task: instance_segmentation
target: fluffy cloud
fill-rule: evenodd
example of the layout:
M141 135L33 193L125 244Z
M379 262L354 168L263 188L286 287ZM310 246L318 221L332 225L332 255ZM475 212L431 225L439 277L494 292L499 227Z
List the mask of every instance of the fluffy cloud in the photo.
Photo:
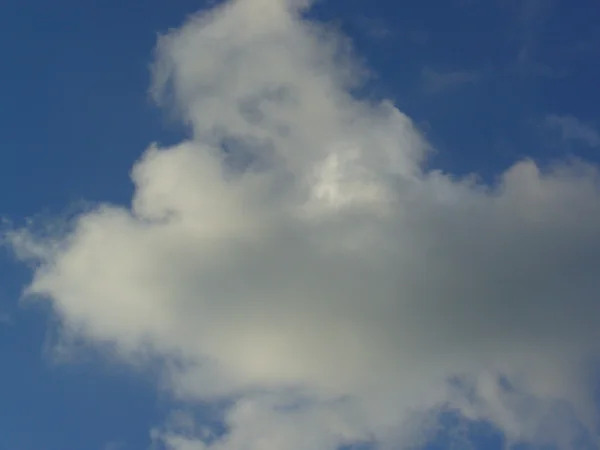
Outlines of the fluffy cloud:
M65 330L95 342L110 342L127 361L146 349L179 362L168 367L168 383L174 394L189 401L230 401L224 417L227 433L217 436L192 421L185 427L169 425L152 432L156 442L172 450L216 449L287 450L310 448L334 449L355 443L374 443L383 448L424 441L435 429L434 410L454 407L467 419L491 421L513 441L553 442L569 447L578 427L568 424L564 414L591 428L596 420L589 367L600 346L598 290L600 286L600 180L596 168L580 161L540 169L533 161L518 161L491 186L423 169L430 147L408 118L387 101L376 103L358 99L351 93L367 73L355 61L346 38L301 16L309 2L285 0L236 0L190 18L183 26L158 40L152 92L158 102L174 110L191 127L192 138L171 148L150 147L131 171L136 190L130 207L103 204L74 218L61 230L41 234L30 229L12 230L7 236L20 259L35 262L33 278L25 293L51 302Z

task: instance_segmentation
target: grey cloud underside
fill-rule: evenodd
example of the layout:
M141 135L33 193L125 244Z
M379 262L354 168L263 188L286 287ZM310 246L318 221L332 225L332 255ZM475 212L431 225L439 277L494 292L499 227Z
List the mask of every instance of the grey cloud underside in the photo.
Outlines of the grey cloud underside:
M490 420L513 440L567 442L572 430L566 426L544 431L555 399L566 399L586 426L596 420L584 364L599 351L600 189L597 168L580 161L540 170L533 161L518 161L492 186L421 169L430 148L411 121L389 102L376 104L356 99L348 92L366 73L354 62L346 41L332 31L302 19L296 7L282 0L238 0L194 18L159 41L153 90L156 98L170 104L193 129L193 138L169 149L150 148L131 171L136 188L131 208L106 205L76 217L69 231L50 237L19 229L7 235L20 257L38 262L28 293L48 298L66 329L94 341L114 343L122 357L129 358L148 344L161 355L182 357L189 363L170 370L169 387L183 399L241 398L227 413L228 434L210 444L201 433L182 434L170 429L155 431L155 439L172 449L233 448L261 449L332 448L354 441L376 440L381 447L407 442L428 428L414 413L449 404L470 418ZM457 374L470 382L471 401L447 382ZM496 374L508 376L514 388L508 393L498 387ZM302 398L304 407L282 408Z

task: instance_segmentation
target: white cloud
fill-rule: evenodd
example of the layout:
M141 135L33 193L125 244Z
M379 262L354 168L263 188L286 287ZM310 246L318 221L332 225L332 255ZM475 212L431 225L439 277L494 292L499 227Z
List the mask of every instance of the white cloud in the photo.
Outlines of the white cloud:
M481 77L480 73L475 71L459 71L439 72L430 68L426 67L422 69L421 76L422 87L428 94L434 94L468 84L473 84L479 81Z
M545 119L545 123L547 127L558 130L563 140L568 140L579 141L588 146L593 148L600 147L600 132L594 127L581 121L575 117L570 115L558 115L550 114Z
M432 423L431 412L442 406L458 408L469 418L490 420L513 440L568 442L573 431L560 419L562 399L587 426L596 420L585 363L599 351L600 190L597 169L581 162L541 170L531 161L516 162L493 187L421 169L429 147L410 120L390 103L374 104L353 98L349 91L365 73L354 63L346 41L335 33L300 17L299 8L307 5L283 0L237 0L197 16L159 40L153 89L156 100L175 108L193 130L193 138L172 148L150 148L131 171L137 189L130 209L108 204L80 215L60 233L39 235L25 228L7 235L20 258L37 262L27 294L48 298L66 330L96 342L112 342L126 361L148 349L183 362L170 367L168 383L174 393L187 401L237 399L225 414L229 432L214 441L201 426L158 428L153 439L170 449L334 449L344 443L375 440L382 449L425 438ZM510 387L498 382L500 374L510 381Z

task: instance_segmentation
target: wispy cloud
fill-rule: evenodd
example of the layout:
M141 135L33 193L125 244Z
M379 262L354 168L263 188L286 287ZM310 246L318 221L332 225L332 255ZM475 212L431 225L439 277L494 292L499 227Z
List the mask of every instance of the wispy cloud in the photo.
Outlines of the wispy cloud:
M583 122L579 119L571 115L556 115L552 114L545 117L544 123L547 127L558 131L560 133L562 140L578 141L593 148L600 147L600 133L597 128L591 124Z
M111 441L105 445L103 450L125 450L126 446L126 444L122 441Z
M428 31L424 29L414 29L407 32L410 41L419 45L425 45L429 41L430 35L429 31Z
M554 8L555 0L520 0L517 2L517 20L525 27L530 27L534 25L542 26L544 24Z
M514 9L514 18L510 32L517 43L517 49L514 72L522 75L537 76L547 78L564 78L568 73L562 68L557 68L545 61L540 61L538 52L544 33L545 25L554 12L555 0L532 0L510 1L502 0L502 3Z
M458 6L464 8L470 7L476 4L477 4L477 0L454 0L454 3Z
M429 94L434 94L464 85L477 83L481 78L481 74L477 71L448 71L444 72L435 70L426 66L421 72L421 81L423 90Z
M421 28L395 29L383 18L362 16L354 19L352 22L360 31L368 37L375 40L382 40L389 39L393 37L406 39L413 43L420 46L426 45L430 37L430 33L428 30Z
M356 23L365 34L369 37L373 39L383 39L391 37L393 34L392 30L384 20L379 18L367 17L359 17L356 21Z
M564 78L569 75L569 71L563 68L554 66L545 62L540 61L535 54L535 44L526 41L521 47L517 56L516 63L513 72L522 75L533 76L552 79L557 79Z

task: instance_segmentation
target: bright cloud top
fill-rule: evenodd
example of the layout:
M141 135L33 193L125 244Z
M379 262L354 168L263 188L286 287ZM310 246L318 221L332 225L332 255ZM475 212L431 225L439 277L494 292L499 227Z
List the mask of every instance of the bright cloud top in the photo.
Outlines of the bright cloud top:
M131 208L104 204L77 217L66 232L40 235L25 229L8 235L19 257L37 262L27 293L48 299L67 330L95 342L112 342L125 359L149 347L159 354L184 360L169 370L169 387L183 399L237 398L225 416L230 431L216 440L193 423L184 431L170 425L154 433L155 438L170 449L332 449L355 442L377 442L382 448L419 439L430 423L427 412L440 407L458 408L466 418L490 420L512 440L549 441L567 446L576 429L566 425L560 400L566 400L580 421L591 428L595 420L586 363L600 350L600 303L600 193L597 169L581 162L556 165L542 172L532 160L515 163L493 187L422 169L430 147L409 119L389 102L365 102L352 95L366 73L354 59L344 37L301 16L308 3L279 0L236 0L189 19L185 25L158 40L152 93L189 123L194 137L171 148L150 147L131 172L136 188Z

